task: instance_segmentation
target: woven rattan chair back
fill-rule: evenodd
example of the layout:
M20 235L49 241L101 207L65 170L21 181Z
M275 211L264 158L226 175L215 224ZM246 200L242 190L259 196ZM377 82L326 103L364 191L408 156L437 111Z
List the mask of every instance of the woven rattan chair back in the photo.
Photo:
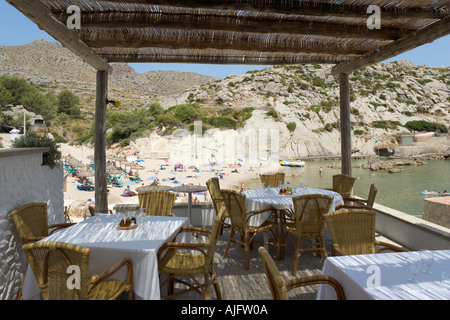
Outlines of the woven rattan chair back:
M299 234L305 233L308 234L322 234L325 223L323 215L329 212L333 199L333 197L319 194L311 194L309 195L304 195L295 197L292 199L294 206L296 228Z
M349 196L350 195L354 185L356 178L343 174L339 174L337 175L333 175L332 180L333 178L333 190L343 195Z
M35 242L39 238L48 236L48 224L47 207L47 203L43 202L34 202L22 206L12 211L10 214L18 232L18 233L23 245L30 242ZM36 238L36 240L31 241L32 238Z
M152 190L138 193L140 207L144 208L144 212L148 215L157 216L174 216L173 211L172 213L176 198L176 193L168 191L156 190Z
M220 189L220 185L218 177L214 177L209 179L206 183L209 193L215 209L216 213L217 215L224 205L223 199L222 196Z
M280 272L272 258L264 247L258 247L258 252L264 268L273 300L288 300L288 292L293 289L300 287L321 284L330 285L334 289L338 300L344 300L345 296L343 288L337 280L329 276L323 275L304 277L306 278L296 278L286 282Z
M246 200L246 196L238 191L227 189L220 190L221 191L225 206L229 216L232 225L237 231L241 232L245 232L247 229Z
M288 300L287 292L286 283L283 277L276 266L273 260L267 251L264 247L259 247L258 252L263 265L264 270L267 278L269 288L271 292L273 300Z
M24 245L23 249L34 273L36 279L41 291L42 300L81 300L88 299L89 281L89 263L90 249L71 244L58 242L43 242ZM67 271L70 266L75 266L79 271L77 278L73 277L73 273ZM74 279L73 283L70 278Z
M279 172L280 173L270 174L260 174L261 183L264 183L265 187L277 187L280 183L281 181L281 184L284 184L285 178L285 173Z
M215 218L212 230L210 236L210 240L207 246L206 265L211 265L213 264L214 256L215 251L218 237L220 233L221 227L222 222L223 224L223 220L224 210L220 210L217 214Z
M324 218L329 230L333 245L333 250L337 249L347 255L358 254L371 254L375 253L375 214L373 211L365 209L346 209L342 210L338 210L328 214L324 215Z
M370 209L372 209L374 204L376 195L378 191L376 184L371 184L369 194L367 201L367 207Z

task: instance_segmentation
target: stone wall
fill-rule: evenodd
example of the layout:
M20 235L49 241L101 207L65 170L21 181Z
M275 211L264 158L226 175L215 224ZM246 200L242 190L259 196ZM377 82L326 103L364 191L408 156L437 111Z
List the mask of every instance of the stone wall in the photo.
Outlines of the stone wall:
M429 221L445 227L450 229L450 196L443 196L445 197L440 197L424 198L424 213L422 218L427 221Z
M0 300L15 299L26 264L26 258L21 248L22 244L9 213L16 208L29 202L47 202L49 224L60 223L64 222L63 175L63 166L59 163L54 169L41 165L43 148L35 148L31 149L0 149L0 269Z

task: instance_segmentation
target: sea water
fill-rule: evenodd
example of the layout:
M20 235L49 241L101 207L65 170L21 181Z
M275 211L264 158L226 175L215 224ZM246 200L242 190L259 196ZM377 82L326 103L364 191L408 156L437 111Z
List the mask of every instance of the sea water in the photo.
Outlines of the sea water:
M354 195L367 199L371 183L375 183L379 189L374 202L421 218L424 210L424 197L430 197L422 194L423 190L432 191L436 191L442 194L444 190L450 191L450 160L423 160L427 165L417 165L401 166L402 172L390 173L386 171L373 171L356 167L364 163L367 163L368 159L353 159L352 175L358 179L355 182L353 191ZM286 182L288 182L294 187L298 187L302 183L310 187L327 188L332 188L332 176L341 173L340 164L340 160L325 160L323 161L306 161L305 166L300 168L280 167L280 171L286 172ZM253 180L246 182L246 187L251 188L260 187L260 180ZM322 174L320 175L319 170L322 166Z

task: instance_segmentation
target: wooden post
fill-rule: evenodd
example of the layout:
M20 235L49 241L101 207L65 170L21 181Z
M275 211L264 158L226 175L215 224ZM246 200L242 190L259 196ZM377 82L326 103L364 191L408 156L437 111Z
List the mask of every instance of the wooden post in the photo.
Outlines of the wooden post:
M107 71L97 71L96 84L96 99L95 122L95 143L94 152L95 174L95 212L102 213L108 213L107 193L106 170L106 108L108 75Z
M341 170L342 174L352 175L351 144L351 133L350 110L350 96L349 73L340 73L340 117L341 139Z

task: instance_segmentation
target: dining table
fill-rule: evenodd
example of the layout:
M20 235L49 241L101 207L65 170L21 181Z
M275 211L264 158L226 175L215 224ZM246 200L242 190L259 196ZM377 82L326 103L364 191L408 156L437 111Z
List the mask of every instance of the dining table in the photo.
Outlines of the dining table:
M152 216L136 216L137 228L126 230L119 229L119 222L124 216L120 214L97 214L92 217L63 230L54 233L40 241L55 241L69 243L90 248L91 250L89 266L90 275L103 273L123 257L129 257L133 263L133 289L136 299L149 300L159 300L161 296L157 256L158 250L165 242L173 241L179 230L184 226L188 226L188 219L184 217ZM40 299L40 290L32 272L27 272L23 288L23 299ZM122 269L111 277L112 280L122 280L126 278L126 267ZM174 241L190 241L189 234Z
M333 200L329 212L334 211L337 206L344 204L343 198L339 193L326 189L303 187L292 187L292 194L279 194L280 187L267 187L265 188L256 188L243 191L243 193L246 197L246 207L247 211L253 211L262 209L268 207L272 207L278 210L294 210L293 202L292 199L297 196L312 194L320 194L332 196ZM249 226L259 226L263 224L272 213L268 211L251 217L249 221Z
M421 251L399 252L391 252L372 254L327 257L324 263L322 274L335 278L342 286L347 300L450 300L450 250L430 250L432 259L428 260L421 259ZM333 300L337 298L334 291L329 285L320 285L316 296L317 300Z

